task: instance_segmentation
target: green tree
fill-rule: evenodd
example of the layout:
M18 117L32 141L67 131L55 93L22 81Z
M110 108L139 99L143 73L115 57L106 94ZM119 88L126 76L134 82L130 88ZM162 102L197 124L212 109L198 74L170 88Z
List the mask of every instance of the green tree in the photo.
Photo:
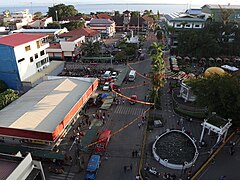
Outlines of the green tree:
M43 16L42 12L35 12L33 16L34 18L39 19L43 18Z
M60 29L61 27L60 23L56 22L51 23L47 24L47 28L50 29Z
M94 42L86 42L88 43L84 43L82 47L83 50L85 55L88 56L98 56L100 48L100 43L98 42L92 43Z
M132 11L131 13L131 17L140 17L140 12L138 11Z
M194 93L197 97L197 101L200 105L208 107L209 112L215 112L221 116L225 118L232 118L234 123L240 123L240 115L239 111L240 107L240 95L239 91L240 87L240 81L239 77L226 74L225 76L214 75L208 78L199 78L195 80L190 81L190 86L191 86Z
M9 89L7 90L2 93L0 93L0 109L4 108L5 107L13 101L17 99L18 97L17 93L13 90Z
M75 16L78 12L73 5L57 4L59 5L56 5L52 7L48 7L48 10L47 15L53 17L54 20L57 21L61 20L64 17Z
M116 55L114 57L115 60L118 61L123 61L127 59L126 53L123 51L116 53Z
M69 23L65 23L64 26L65 27L70 31L75 29L82 28L85 26L85 22L83 21L76 20L74 21L70 21Z
M162 51L162 45L158 43L153 43L149 48L150 55L152 60L152 71L150 74L151 79L152 83L152 93L151 97L154 101L154 104L155 106L160 104L160 90L164 85L165 80L164 75L164 63Z

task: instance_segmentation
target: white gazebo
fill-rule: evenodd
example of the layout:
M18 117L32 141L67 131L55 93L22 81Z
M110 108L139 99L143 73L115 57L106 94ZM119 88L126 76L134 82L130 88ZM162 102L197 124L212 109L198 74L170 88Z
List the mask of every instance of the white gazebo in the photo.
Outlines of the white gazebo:
M182 97L186 103L187 101L194 102L196 100L196 96L192 93L194 92L192 91L190 86L183 82L181 84L181 88L178 97Z
M224 143L228 132L229 127L232 125L231 120L232 119L225 119L218 116L217 116L215 112L213 112L211 117L207 119L204 119L204 122L201 124L203 127L200 139L200 141L198 142L202 143L205 130L206 129L208 129L208 134L209 136L211 131L218 134L218 136L216 144L220 142L221 138Z

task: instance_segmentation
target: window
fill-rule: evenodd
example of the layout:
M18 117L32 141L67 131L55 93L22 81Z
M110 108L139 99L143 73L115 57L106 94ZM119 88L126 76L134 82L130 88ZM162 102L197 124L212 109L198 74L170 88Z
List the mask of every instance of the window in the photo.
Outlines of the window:
M41 67L41 62L37 62L36 65L37 68Z
M42 57L45 53L43 49L40 53L40 54Z
M196 24L195 27L200 27L200 25L198 24Z
M23 59L19 59L18 62L19 63L25 60L25 58L21 58Z
M181 24L176 24L176 27L181 27Z
M35 54L35 59L39 58L38 57L38 53Z
M27 46L25 47L25 51L27 51L31 50L30 44L29 46Z
M34 61L33 57L30 57L30 62L33 62Z
M37 48L40 48L41 47L40 42L41 41L36 41Z
M190 24L186 24L185 27L190 27Z

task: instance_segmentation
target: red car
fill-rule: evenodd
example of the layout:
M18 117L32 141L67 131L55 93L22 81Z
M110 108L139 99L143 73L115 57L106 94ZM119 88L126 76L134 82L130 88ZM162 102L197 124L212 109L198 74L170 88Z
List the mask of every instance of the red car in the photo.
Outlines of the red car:
M130 98L129 102L131 103L129 104L133 104L132 105L136 103L137 97L137 95L132 95Z

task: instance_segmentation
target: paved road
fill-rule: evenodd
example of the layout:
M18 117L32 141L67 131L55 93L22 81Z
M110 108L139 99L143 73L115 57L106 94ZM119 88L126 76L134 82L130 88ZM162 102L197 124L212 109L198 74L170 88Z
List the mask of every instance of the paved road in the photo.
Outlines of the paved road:
M139 120L134 123L130 126L113 137L110 141L107 151L109 153L109 157L107 160L103 160L100 168L98 172L97 179L102 180L102 179L107 180L130 180L134 179L138 171L138 167L139 157L132 157L132 151L136 151L140 152L141 145L143 138L143 127L139 128L138 123L142 121L140 117ZM112 112L111 118L112 120L109 124L109 128L114 132L130 122L144 112L150 105L137 104L131 105L125 101L125 104L117 105L112 106ZM122 89L121 93L129 97L134 94L138 95L138 99L144 101L145 97L148 92L148 85L144 85L133 89ZM131 64L131 67L141 74L148 73L150 70L150 60L146 60L135 64ZM143 84L143 82L147 80L137 74L135 82L128 82L127 84L123 84L123 87L128 87ZM124 172L124 166L130 166L132 163L133 169L126 172ZM146 42L143 52L148 48L145 46L149 46L150 42Z

